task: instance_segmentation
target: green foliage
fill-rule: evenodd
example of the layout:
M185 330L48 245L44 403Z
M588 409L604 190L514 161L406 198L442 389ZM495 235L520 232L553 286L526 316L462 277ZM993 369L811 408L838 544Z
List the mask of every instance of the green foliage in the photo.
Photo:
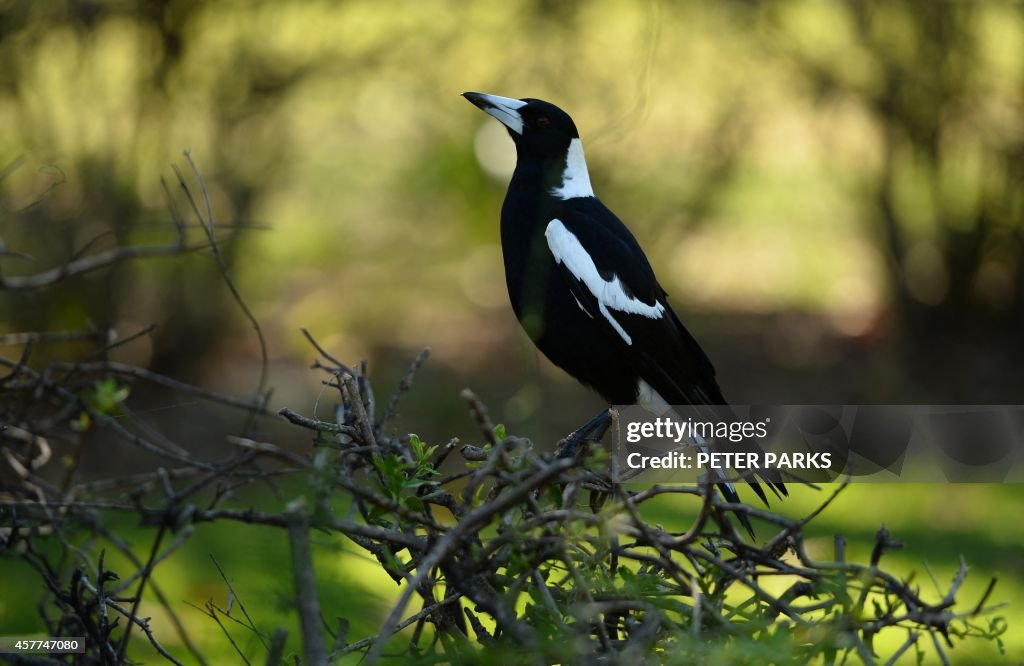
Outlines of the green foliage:
M102 414L110 416L117 414L121 403L130 396L130 388L122 385L114 378L108 378L96 382L92 391L88 392L85 397L86 401L90 408Z
M76 419L70 422L70 427L76 431L83 432L91 428L94 418L116 417L122 413L121 404L130 396L130 388L121 384L115 378L107 378L96 381L91 389L85 392L83 398L88 410L80 412Z
M962 567L942 603L926 603L910 585L881 569L876 560L898 545L884 528L878 531L871 564L812 561L802 534L806 522L777 517L773 524L782 530L761 547L737 535L716 494L705 500L702 490L666 487L655 493L625 489L608 475L607 455L588 454L576 462L534 455L528 442L509 435L503 426L488 426L484 415L480 428L495 444L461 450L475 462L461 490L441 480L431 459L438 447L428 447L415 435L378 444L388 453L371 453L371 473L361 474L353 455L338 454L336 471L364 488L354 494L369 506L366 522L393 530L361 542L392 576L404 571L428 614L453 594L469 625L434 615L431 641L418 632L413 640L388 639L393 628L386 624L380 637L359 644L374 658L387 642L389 652L399 650L415 663L486 663L575 662L606 658L630 661L641 657L668 664L838 664L854 659L888 658L891 633L904 637L906 645L929 655L931 642L920 640L934 631L951 645L976 639L1000 643L1007 626L998 618L984 622L980 607L955 610L953 601L967 571ZM644 503L661 493L701 503L701 513L685 537L643 519ZM443 507L456 521L440 525L433 519ZM422 548L400 541L412 533L425 538Z
M412 454L411 461L393 452L382 456L376 453L373 457L373 463L379 474L377 478L378 486L385 496L412 511L422 512L425 508L422 502L416 495L420 488L430 485L439 474L430 460L438 446L426 446L416 434L410 434L408 451ZM388 513L383 507L374 507L370 514L375 520Z

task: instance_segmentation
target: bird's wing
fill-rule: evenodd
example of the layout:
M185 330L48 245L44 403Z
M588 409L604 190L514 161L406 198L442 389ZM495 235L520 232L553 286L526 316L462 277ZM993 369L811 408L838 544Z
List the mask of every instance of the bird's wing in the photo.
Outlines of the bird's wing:
M564 281L579 305L621 347L623 355L631 358L641 377L670 404L724 405L725 401L715 379L715 371L709 359L672 310L645 255L633 236L617 217L595 199L590 199L590 205L570 208L548 223L545 233L548 246Z
M698 408L701 418L729 422L737 418L720 391L712 363L669 305L666 292L661 288L643 251L626 226L596 199L590 199L590 208L577 207L563 211L549 222L545 231L546 240L562 278L578 304L609 336L614 336L625 355L632 358L642 379L669 405L688 405ZM778 470L764 470L758 474L777 492L786 493ZM755 493L767 504L767 498L753 476L746 479ZM736 449L758 449L755 442L747 442Z

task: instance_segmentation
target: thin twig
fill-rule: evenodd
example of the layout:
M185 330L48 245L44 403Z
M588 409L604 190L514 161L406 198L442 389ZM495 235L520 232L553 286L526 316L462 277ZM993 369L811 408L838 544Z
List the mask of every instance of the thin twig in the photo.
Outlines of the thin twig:
M431 351L430 347L425 347L417 356L406 371L399 383L380 417L377 421L375 428L378 431L392 418L403 395L411 389L414 377L430 355Z
M220 252L217 236L212 204L206 188L205 180L192 156L191 150L185 149L184 155L191 168L205 203L206 215L202 214L191 192L186 185L181 173L175 169L180 184L196 216L206 233L213 256L220 270L223 279L233 298L251 325L257 337L261 356L261 363L255 401L263 403L266 386L269 361L266 341L260 324L244 300L231 275L226 262Z

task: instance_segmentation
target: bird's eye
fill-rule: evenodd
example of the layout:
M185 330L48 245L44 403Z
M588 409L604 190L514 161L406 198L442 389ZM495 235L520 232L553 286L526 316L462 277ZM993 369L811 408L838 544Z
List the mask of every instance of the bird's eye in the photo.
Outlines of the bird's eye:
M546 116L540 116L536 121L536 125L541 128L546 128L550 126L551 122L550 118Z

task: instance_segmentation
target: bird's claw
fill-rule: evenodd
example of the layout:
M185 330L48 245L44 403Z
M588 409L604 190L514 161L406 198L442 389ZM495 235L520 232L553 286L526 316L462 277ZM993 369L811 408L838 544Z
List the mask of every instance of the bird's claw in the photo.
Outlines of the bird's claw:
M609 410L605 410L558 442L556 453L556 458L575 458L586 451L590 444L595 444L600 442L607 430L611 422L611 416Z

